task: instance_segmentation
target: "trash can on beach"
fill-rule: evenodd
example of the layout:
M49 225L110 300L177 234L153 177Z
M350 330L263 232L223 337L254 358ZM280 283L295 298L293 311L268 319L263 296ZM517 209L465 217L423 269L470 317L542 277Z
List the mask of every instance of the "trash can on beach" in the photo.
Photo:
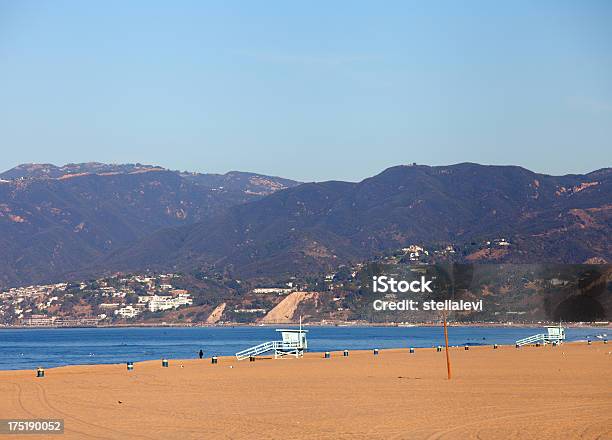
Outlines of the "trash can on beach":
M163 358L165 359L162 359L162 367L166 367L165 368L169 367L169 363L167 359Z
M45 376L45 372L43 368L39 367L37 370L37 376L35 377L41 377L41 378Z
M134 367L133 361L132 363L131 361L126 363L127 367L128 372L129 371L133 371Z

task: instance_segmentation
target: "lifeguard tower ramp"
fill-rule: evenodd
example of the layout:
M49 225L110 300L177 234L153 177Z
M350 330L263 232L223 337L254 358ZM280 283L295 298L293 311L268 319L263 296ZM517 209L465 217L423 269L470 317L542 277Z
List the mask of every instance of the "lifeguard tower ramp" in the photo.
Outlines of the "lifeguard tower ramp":
M235 355L238 360L243 360L255 356L262 355L269 352L274 352L275 359L288 356L301 357L308 346L307 341L306 334L309 330L304 330L300 329L277 329L276 331L281 333L282 340L270 341L248 348L239 352Z
M547 333L542 333L530 336L516 341L516 346L521 346L540 343L544 344L555 343L561 344L565 339L565 329L559 325L560 326L547 327Z

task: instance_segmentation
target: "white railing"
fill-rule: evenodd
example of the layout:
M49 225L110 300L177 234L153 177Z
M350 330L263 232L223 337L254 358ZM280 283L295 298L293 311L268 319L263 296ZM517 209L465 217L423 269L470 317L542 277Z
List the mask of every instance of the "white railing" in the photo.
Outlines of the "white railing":
M273 341L269 341L246 349L236 353L235 357L239 360L243 360L248 358L251 356L256 356L272 350L287 350L294 349L292 350L303 348L299 341L293 342Z
M536 334L516 341L516 345L521 346L530 344L535 343L541 341L543 342L545 338L545 334Z
M521 346L535 343L540 342L544 343L559 342L563 341L566 337L562 334L547 334L541 333L517 340L516 343L517 346Z
M277 343L282 341L269 341L264 343L254 346L236 353L236 359L241 360L269 351L274 350Z

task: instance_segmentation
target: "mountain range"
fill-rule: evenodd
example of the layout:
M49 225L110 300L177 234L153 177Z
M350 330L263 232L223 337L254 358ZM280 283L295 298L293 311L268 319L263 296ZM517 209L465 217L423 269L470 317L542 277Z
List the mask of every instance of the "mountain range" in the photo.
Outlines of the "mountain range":
M283 178L236 172L220 175L179 172L146 165L73 164L62 167L32 164L19 166L0 175L0 287L56 279L67 274L75 277L119 271L158 270L197 270L202 267L224 267L243 277L270 277L327 270L345 262L371 258L383 252L412 244L440 244L458 247L456 259L466 261L528 263L536 262L601 263L611 262L612 168L606 168L583 175L548 176L514 166L492 166L466 163L448 166L405 165L393 167L358 183L335 181L302 184ZM497 249L479 249L473 244L503 238L512 245Z
M59 167L48 164L24 164L0 174L0 286L17 285L56 279L63 273L74 271L129 243L133 243L160 229L195 223L209 216L215 216L232 206L261 198L278 190L299 184L291 180L250 173L232 172L223 175L179 172L152 166L137 164L114 165L95 163L83 163Z

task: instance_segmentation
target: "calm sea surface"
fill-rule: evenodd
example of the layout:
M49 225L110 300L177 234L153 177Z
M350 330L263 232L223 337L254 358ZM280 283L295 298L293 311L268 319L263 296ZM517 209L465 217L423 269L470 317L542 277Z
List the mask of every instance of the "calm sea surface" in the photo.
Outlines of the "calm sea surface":
M119 363L152 359L183 359L196 357L198 350L202 349L207 357L215 355L233 355L238 351L266 341L279 339L273 327L166 328L86 328L64 329L0 329L0 370L17 369L31 369L42 366L47 368L66 365L110 363ZM309 351L330 351L348 349L427 347L443 344L443 330L439 327L308 327ZM449 327L449 344L454 345L475 345L512 344L518 339L542 332L544 328L474 327ZM583 340L608 331L606 329L584 328L568 328L566 332L568 340Z

